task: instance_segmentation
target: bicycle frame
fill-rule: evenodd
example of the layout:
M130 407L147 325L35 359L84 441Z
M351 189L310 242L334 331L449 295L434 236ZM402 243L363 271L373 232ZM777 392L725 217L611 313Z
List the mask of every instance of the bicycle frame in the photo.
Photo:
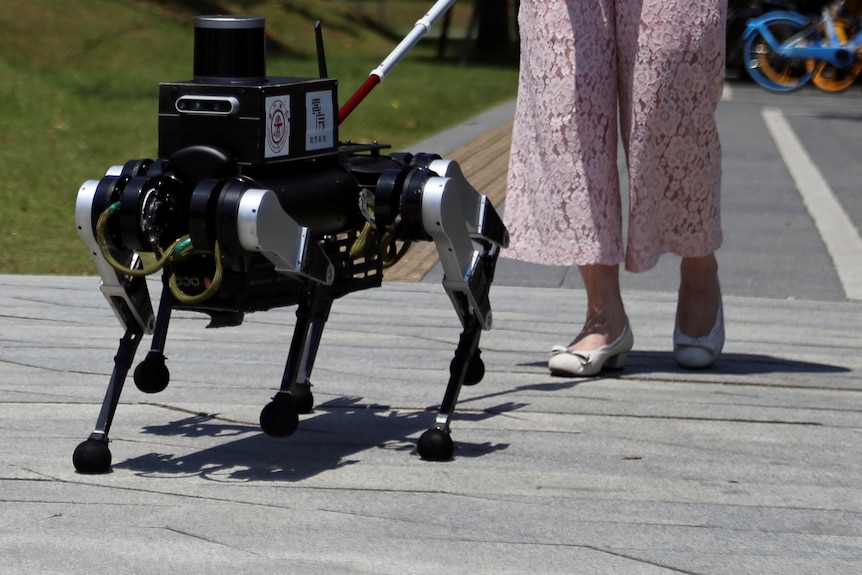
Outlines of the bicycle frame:
M797 13L785 11L775 11L751 20L746 27L745 38L751 36L755 31L760 33L774 52L787 59L807 60L812 59L826 62L839 68L849 66L855 61L857 53L862 45L862 32L857 33L843 45L838 37L834 19L827 6L823 11L821 17L813 20ZM769 24L777 20L791 20L803 27L797 34L782 42L777 40L770 31ZM822 37L818 29L822 23L826 36Z

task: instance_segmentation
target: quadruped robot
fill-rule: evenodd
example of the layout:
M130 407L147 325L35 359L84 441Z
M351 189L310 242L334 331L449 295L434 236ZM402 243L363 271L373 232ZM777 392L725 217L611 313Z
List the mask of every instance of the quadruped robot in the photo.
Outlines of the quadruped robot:
M100 473L110 471L109 432L123 387L143 337L152 334L151 348L132 375L137 388L146 393L160 393L170 382L164 353L172 309L208 313L211 328L240 325L246 313L296 305L296 322L279 391L261 411L259 424L266 434L282 438L296 431L300 416L313 408L310 374L333 301L350 293L381 286L384 268L398 258L411 241L434 241L444 273L443 284L463 328L450 368L450 378L433 426L421 435L416 449L424 460L448 460L455 452L449 426L462 385L478 384L485 372L479 349L480 332L491 327L490 289L499 252L508 245L508 233L489 200L471 187L456 162L428 154L383 153L387 145L339 143L337 126L382 76L374 73L342 109L337 110L336 80L326 77L321 35L317 35L321 78L266 77L265 69L265 21L255 16L200 16L195 19L194 80L159 84L159 158L132 160L109 169L103 178L82 183L76 199L76 226L93 255L101 280L101 290L125 330L94 431L74 450L73 463L79 473ZM144 276L161 272L162 291L155 313ZM436 16L430 12L416 26L427 28Z

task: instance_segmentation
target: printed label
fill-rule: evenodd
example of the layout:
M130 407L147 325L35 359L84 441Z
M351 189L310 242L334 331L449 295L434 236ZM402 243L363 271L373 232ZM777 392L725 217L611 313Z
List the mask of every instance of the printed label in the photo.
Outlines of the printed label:
M318 91L316 92L307 92L306 97L306 150L311 151L331 148L335 146L334 133L335 122L332 95L332 91Z
M265 140L265 158L270 158L289 155L290 151L289 147L290 125L291 116L289 95L266 98L265 103L267 111L267 119Z

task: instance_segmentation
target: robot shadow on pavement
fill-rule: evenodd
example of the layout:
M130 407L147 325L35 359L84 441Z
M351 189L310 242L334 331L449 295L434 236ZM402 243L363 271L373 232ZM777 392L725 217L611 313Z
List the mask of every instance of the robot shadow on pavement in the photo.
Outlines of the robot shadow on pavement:
M164 390L170 380L164 354L172 310L189 310L209 314L211 327L238 326L246 313L296 305L296 323L279 391L262 410L259 423L266 434L282 438L296 431L300 416L313 408L310 378L323 330L334 301L352 292L381 286L384 268L398 260L412 241L434 241L444 272L443 284L463 328L450 368L450 377L434 425L421 435L416 449L424 460L448 460L454 453L450 424L462 385L478 384L485 372L479 349L480 333L492 326L489 292L500 250L508 245L508 233L492 204L469 184L457 163L431 154L383 153L387 146L341 143L337 132L346 110L337 110L336 80L326 77L321 38L317 27L321 78L266 77L264 19L260 17L202 16L195 19L194 80L159 84L159 158L134 160L110 168L102 179L83 182L76 199L76 225L94 258L101 280L101 290L125 330L95 428L73 453L74 468L85 474L110 471L109 432L125 381L144 335L152 334L151 348L132 376L139 390L150 394ZM144 276L161 272L162 290L155 313ZM358 101L356 95L346 105L352 110Z
M359 452L371 449L412 453L416 447L404 438L420 430L425 425L426 411L395 411L385 406L370 405L355 397L340 397L314 406L313 416L303 419L303 427L288 443L261 433L257 426L224 420L217 414L195 414L181 419L143 426L141 440L146 436L156 440L152 445L153 450L115 463L114 468L149 477L199 477L238 482L254 481L295 482L360 462ZM504 443L458 441L458 458L477 458L507 449L509 445ZM491 410L459 412L459 421L481 421L519 407L500 404ZM161 442L166 437L172 438L169 443Z

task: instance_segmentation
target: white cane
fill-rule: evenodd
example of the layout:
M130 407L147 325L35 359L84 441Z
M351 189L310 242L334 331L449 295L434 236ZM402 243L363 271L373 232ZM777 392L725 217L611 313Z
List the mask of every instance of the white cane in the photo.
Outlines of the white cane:
M339 110L339 124L341 124L358 105L385 77L389 72L418 42L441 16L454 4L456 0L438 0L426 14L416 22L413 29L379 65L372 71L367 79Z

